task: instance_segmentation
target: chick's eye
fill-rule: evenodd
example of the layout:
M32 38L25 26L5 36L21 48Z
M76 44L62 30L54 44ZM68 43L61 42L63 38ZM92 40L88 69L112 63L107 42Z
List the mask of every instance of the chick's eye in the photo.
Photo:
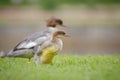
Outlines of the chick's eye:
M63 33L64 36L66 33Z

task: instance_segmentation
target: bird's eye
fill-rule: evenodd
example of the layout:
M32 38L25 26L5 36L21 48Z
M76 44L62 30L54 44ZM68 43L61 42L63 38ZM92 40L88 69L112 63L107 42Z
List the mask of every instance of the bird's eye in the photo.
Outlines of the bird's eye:
M58 22L61 26L63 23L61 20L57 20L57 24Z

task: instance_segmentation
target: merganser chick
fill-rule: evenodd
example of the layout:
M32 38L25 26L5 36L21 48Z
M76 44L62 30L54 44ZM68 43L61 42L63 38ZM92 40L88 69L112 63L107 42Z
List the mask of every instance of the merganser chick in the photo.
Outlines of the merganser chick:
M30 62L30 60L34 55L35 64L38 64L39 62L39 54L42 50L43 48L47 46L52 39L53 38L51 38L54 32L58 30L56 27L58 25L63 26L61 27L66 27L63 25L63 21L62 20L57 18L52 17L46 21L47 23L47 29L41 32L39 32L35 33L30 36L26 38L15 46L9 53L1 57L15 57L28 58Z
M63 43L60 37L63 36L69 36L67 35L66 34L64 31L57 31L53 33L52 41L51 42L47 47L43 49L41 55L40 54L40 59L41 63L46 64L52 63L52 61L55 55L57 55L60 50L61 52L63 45Z

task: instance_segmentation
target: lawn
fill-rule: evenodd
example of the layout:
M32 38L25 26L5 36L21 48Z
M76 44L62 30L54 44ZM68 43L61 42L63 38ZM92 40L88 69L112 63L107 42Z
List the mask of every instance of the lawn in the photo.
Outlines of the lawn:
M15 58L0 58L0 80L120 80L120 55L103 55L99 56L89 55L84 56L78 55L57 55L54 59L53 64L41 64L37 66L35 66L33 60L32 60L29 64L27 59Z

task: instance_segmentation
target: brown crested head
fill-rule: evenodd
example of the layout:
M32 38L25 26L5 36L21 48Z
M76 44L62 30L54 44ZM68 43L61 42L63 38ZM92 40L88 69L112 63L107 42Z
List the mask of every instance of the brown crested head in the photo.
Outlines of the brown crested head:
M67 27L64 25L63 26L63 21L61 19L53 17L49 18L47 21L46 19L47 27L57 27L55 26L59 25L63 27Z
M53 33L53 39L60 36L69 37L71 36L67 35L64 31L57 31Z
M56 31L55 33L54 31L54 35L53 33L54 37L56 37L60 35L64 36L66 33L63 31Z

